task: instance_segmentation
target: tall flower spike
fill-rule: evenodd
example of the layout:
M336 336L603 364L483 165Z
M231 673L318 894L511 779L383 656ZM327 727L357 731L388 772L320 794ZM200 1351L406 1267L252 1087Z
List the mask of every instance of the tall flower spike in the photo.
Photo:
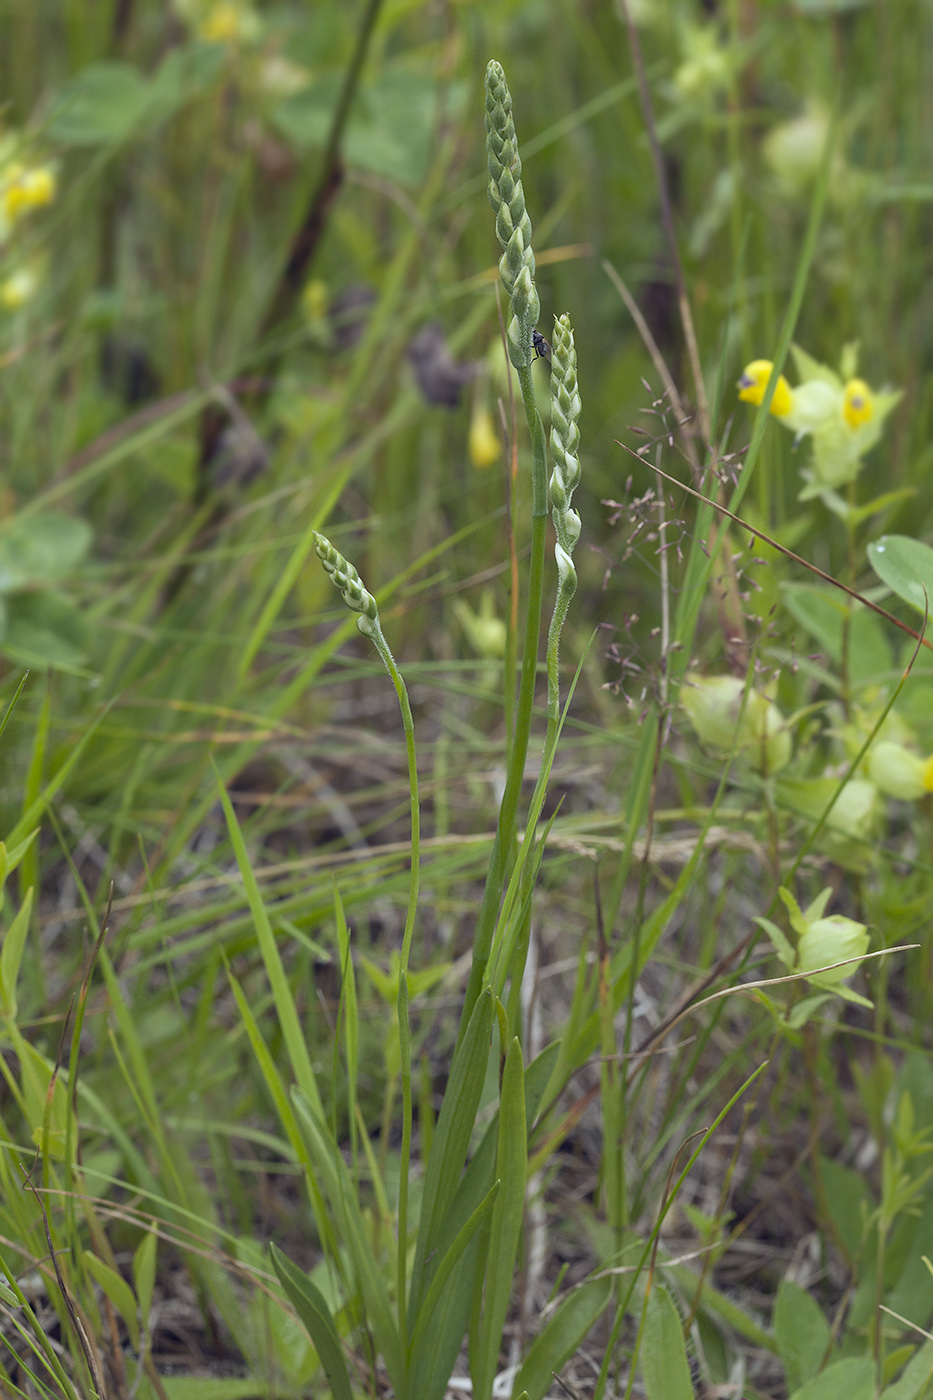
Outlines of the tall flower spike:
M490 60L485 77L485 123L487 134L488 197L496 215L496 233L504 252L499 263L500 277L511 298L511 314L508 329L510 359L516 368L523 368L531 362L531 335L540 315L540 304L534 283L535 261L531 244L532 226L526 210L521 178L522 169L512 113L512 101L503 69L497 61Z
M577 386L577 365L573 334L568 314L562 314L555 322L552 350L550 443L554 464L549 486L554 524L557 537L556 554L561 585L566 574L574 572L570 557L580 535L581 521L576 511L571 508L572 495L580 481L581 469L578 454L580 435L578 422L581 410L581 401Z
M325 570L351 610L360 614L357 620L357 628L364 636L371 637L380 630L378 611L375 599L364 587L356 570L335 548L327 538L315 531L313 537L316 552Z

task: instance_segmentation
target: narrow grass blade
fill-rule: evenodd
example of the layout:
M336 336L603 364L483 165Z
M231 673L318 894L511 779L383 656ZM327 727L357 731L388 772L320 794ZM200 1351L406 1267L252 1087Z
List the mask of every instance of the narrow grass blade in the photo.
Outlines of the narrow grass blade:
M356 1285L363 1298L368 1321L376 1347L383 1357L394 1389L398 1395L403 1392L404 1355L399 1332L392 1314L388 1293L378 1262L375 1258L357 1195L341 1154L327 1134L322 1120L298 1089L292 1095L298 1118L322 1186L336 1218L338 1235L352 1259Z
M273 1265L286 1293L312 1338L328 1379L335 1400L353 1400L349 1376L338 1333L324 1297L307 1276L273 1243L270 1247Z
M323 1109L310 1058L298 1014L268 915L250 862L241 830L225 787L215 769L219 791L233 848L244 884L260 950L269 980L278 1017L295 1081L319 1116L323 1117Z

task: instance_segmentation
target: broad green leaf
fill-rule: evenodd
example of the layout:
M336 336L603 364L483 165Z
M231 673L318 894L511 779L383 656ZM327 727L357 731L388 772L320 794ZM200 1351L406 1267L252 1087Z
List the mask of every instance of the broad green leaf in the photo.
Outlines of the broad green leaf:
M526 1392L529 1400L541 1400L552 1384L553 1378L577 1350L607 1304L611 1289L611 1278L593 1280L574 1290L565 1298L531 1346L514 1383L513 1392Z
M899 535L887 535L868 545L868 558L875 572L896 595L912 605L921 613L925 611L928 597L933 607L933 548L918 540Z
M868 1182L863 1174L827 1158L820 1156L820 1173L825 1189L827 1206L838 1236L851 1262L857 1258L862 1247L868 1215L875 1208Z
M85 558L92 540L91 528L85 520L55 512L44 512L19 521L15 519L0 535L0 593L9 593L36 585L44 587L50 580L63 577Z
M407 185L420 184L426 173L435 128L437 97L436 84L430 75L400 65L386 68L378 78L362 87L347 128L343 152L349 164ZM324 75L307 88L285 99L269 114L273 125L297 149L321 148L326 144L343 79L342 72Z
M204 43L190 43L172 49L160 65L149 85L145 115L147 129L171 117L178 109L210 88L225 71L226 58L223 46Z
M925 1390L933 1374L933 1342L927 1340L908 1363L900 1377L881 1392L880 1400L916 1400Z
M527 1134L524 1091L524 1070L520 1042L514 1037L507 1049L500 1100L496 1174L501 1184L493 1209L490 1227L490 1243L481 1326L474 1340L471 1327L471 1367L474 1400L490 1400L512 1288L516 1257L523 1219L527 1161Z
M874 1364L868 1357L845 1358L830 1365L791 1394L790 1400L874 1400L875 1393Z
M826 1355L831 1339L830 1326L821 1308L805 1290L785 1278L779 1286L773 1317L773 1328L780 1355L785 1367L788 1394L816 1375Z
M108 1265L86 1248L83 1252L83 1261L87 1269L122 1318L127 1328L134 1351L139 1351L139 1329L137 1313L137 1300L132 1290L126 1281Z
M133 1257L133 1274L136 1294L138 1301L141 1320L144 1328L147 1328L154 1290L158 1239L154 1230L150 1230L144 1236Z
M814 585L787 585L782 591L785 604L792 616L815 640L831 661L841 665L848 630L848 661L850 678L855 682L866 682L886 675L894 667L894 659L882 619L859 604L855 604L839 591ZM803 650L798 639L797 651Z
M145 115L149 93L146 79L136 67L128 63L110 61L88 65L65 83L58 93L47 128L47 135L57 144L76 147L115 146L124 143L134 135Z
M641 1362L647 1400L693 1400L693 1392L680 1317L669 1294L663 1285L655 1284L648 1299L642 1347Z
M2 645L3 653L20 664L39 669L51 668L86 675L84 641L86 630L83 618L76 604L62 594L50 591L15 594L7 599L8 623Z
M436 1269L413 1329L408 1351L409 1359L418 1354L427 1332L433 1325L435 1309L448 1280L463 1253L490 1212L498 1192L499 1184L498 1180L493 1185L480 1204L463 1226Z
M0 1014L11 1020L15 1019L17 1012L16 988L26 939L29 931L33 892L31 886L26 894L21 907L12 922L4 938L0 958Z
M328 1379L335 1400L352 1400L352 1390L338 1332L325 1299L309 1278L273 1243L270 1247L273 1265L286 1293L312 1338Z

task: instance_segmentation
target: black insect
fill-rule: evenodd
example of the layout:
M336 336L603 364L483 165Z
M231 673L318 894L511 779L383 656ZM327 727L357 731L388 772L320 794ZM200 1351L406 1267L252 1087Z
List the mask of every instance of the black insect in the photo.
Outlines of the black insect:
M539 331L535 329L532 334L532 343L535 354L535 358L542 358L548 361L551 361L552 351L551 345Z

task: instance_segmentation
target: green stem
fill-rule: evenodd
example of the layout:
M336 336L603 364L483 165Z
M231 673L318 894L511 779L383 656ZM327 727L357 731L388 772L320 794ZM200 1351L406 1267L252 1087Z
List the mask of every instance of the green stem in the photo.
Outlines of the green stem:
M408 1182L411 1151L413 1108L412 1104L411 1045L407 976L420 890L420 806L414 724L407 689L377 620L373 624L371 638L390 675L398 697L404 728L409 773L411 840L411 871L408 903L401 958L397 1004L400 1039L403 1118L398 1203L397 1277L399 1322L402 1339L407 1345L407 1286Z
M576 580L560 585L548 633L547 649L548 705L546 751L556 739L556 733L560 718L559 673L559 648L561 631L576 590Z
M505 784L480 912L474 933L473 956L458 1035L458 1049L484 982L508 866L516 835L517 815L532 720L542 611L547 519L548 510L546 438L537 405L530 363L516 369L532 443L532 529L526 622L519 694Z

